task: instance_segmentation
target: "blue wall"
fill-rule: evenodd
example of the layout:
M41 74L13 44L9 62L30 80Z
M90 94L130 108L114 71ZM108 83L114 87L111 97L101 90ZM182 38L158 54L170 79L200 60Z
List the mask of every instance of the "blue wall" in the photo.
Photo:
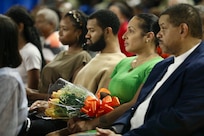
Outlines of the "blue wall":
M25 7L30 11L36 6L34 5L37 5L40 0L0 0L0 14L4 14L11 6L19 4L17 5L21 5Z

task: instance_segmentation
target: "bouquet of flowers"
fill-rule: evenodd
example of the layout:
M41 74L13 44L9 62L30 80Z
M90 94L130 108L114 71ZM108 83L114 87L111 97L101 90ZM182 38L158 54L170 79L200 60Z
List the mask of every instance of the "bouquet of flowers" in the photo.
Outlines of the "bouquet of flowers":
M115 107L120 105L120 103L117 97L114 97L110 96L110 92L107 89L103 88L99 90L97 95L96 96L85 88L78 86L66 81L66 82L63 83L63 87L57 90L52 92L51 97L48 101L48 107L45 111L46 116L58 119L69 119L75 117L97 117L107 113L113 110L114 108ZM101 92L108 94L107 96L102 99L100 96ZM58 79L60 80L56 82L62 81L62 79ZM55 89L57 84L54 84Z

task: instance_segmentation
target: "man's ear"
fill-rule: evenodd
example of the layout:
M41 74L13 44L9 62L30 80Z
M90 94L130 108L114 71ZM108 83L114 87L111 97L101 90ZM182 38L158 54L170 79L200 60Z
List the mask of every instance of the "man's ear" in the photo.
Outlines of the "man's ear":
M182 23L181 25L180 23L180 34L184 36L188 35L189 31L188 25L186 23Z
M104 34L106 35L107 33L107 35L111 33L113 33L112 30L112 28L110 27L108 27L104 29Z

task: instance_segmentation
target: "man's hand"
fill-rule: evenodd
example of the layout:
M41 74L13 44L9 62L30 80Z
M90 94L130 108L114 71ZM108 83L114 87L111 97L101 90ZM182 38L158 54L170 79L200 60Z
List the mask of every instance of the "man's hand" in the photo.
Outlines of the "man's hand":
M106 129L96 128L97 131L96 136L121 136L123 135L116 134L112 131L108 129Z

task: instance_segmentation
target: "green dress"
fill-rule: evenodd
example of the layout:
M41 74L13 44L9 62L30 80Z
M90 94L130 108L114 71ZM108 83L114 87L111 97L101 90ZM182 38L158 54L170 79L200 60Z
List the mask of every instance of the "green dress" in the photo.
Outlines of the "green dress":
M161 57L157 57L150 60L135 68L130 71L131 67L131 62L137 57L133 56L135 57L128 57L120 61L116 66L111 76L111 81L110 81L108 89L110 90L112 96L117 96L122 104L130 101L134 96L136 92L140 86L142 84L145 82L150 72L156 63L164 59Z

